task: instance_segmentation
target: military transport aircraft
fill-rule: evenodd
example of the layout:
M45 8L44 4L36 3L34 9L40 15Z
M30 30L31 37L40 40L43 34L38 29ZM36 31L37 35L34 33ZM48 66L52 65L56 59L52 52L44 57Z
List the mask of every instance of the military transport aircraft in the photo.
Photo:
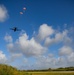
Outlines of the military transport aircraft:
M19 31L21 30L16 27L14 27L9 29L13 30L14 32Z

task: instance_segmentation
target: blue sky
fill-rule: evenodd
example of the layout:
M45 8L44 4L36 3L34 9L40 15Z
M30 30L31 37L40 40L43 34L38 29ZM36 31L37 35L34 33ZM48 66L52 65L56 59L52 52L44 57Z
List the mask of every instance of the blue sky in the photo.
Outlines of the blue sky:
M0 55L0 63L5 63L10 65L15 66L18 68L23 69L43 69L51 67L51 68L62 67L69 66L73 66L74 60L74 44L73 46L74 38L73 32L74 34L74 1L72 0L0 0ZM14 32L9 29L13 27L18 27L22 31ZM26 9L27 10L23 10L24 6ZM20 14L20 12L23 12L23 14ZM43 62L44 62L44 64L40 64ZM63 61L67 60L66 61L66 62ZM73 60L70 60L71 59ZM19 65L20 64L22 65Z

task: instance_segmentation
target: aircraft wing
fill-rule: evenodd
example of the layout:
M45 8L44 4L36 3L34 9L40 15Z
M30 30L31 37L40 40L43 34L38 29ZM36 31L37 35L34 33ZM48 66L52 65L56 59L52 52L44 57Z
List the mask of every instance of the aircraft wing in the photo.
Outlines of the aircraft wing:
M9 28L12 30L14 30L14 28Z
M21 31L21 29L17 29L17 31Z

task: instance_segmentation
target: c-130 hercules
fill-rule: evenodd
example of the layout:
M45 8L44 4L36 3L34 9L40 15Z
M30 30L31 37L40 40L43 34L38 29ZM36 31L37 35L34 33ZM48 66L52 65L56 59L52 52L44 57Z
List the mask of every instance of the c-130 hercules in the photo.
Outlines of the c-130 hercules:
M19 31L21 30L16 27L14 27L9 29L13 30L14 32Z

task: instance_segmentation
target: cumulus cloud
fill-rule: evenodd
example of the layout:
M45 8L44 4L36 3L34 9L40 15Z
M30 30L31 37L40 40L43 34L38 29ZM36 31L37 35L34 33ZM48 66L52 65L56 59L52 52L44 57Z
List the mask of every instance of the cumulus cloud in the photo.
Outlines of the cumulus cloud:
M52 44L56 43L63 42L67 43L71 41L71 40L67 35L68 31L66 30L62 31L64 32L58 32L54 34L54 37L50 38L52 37L47 37L45 41L45 46L50 46ZM64 42L64 40L65 40L65 41Z
M52 26L48 26L47 24L44 24L40 26L38 36L37 36L40 41L45 39L47 37L53 34L54 32L54 28L53 30Z
M7 59L5 54L0 50L0 63L5 63Z
M37 57L35 63L34 64L29 66L29 68L27 65L28 69L31 67L33 68L31 69L45 69L52 68L65 67L68 65L67 58L63 57L59 57L55 58L57 57L51 55L51 54L46 55L48 56L41 56Z
M4 22L8 17L8 12L5 6L4 5L0 5L0 22Z
M9 54L10 56L7 60L6 62L7 64L16 63L14 62L18 60L19 61L21 61L21 60L23 57L24 56L20 53L11 53Z
M36 60L33 64L29 64L31 63L33 62L28 63L30 62L27 62L28 64L24 65L24 63L18 67L20 68L18 69L43 69L54 68L65 67L74 66L74 52L69 55L63 56L59 56L57 57L52 54L49 54L45 56L46 55L40 56L39 56L35 58Z
M66 57L64 56L57 56L59 57L53 56L48 56L52 54L50 54L46 56L43 56L37 57L35 63L34 64L29 66L29 68L27 65L28 69L32 67L32 69L42 69L55 68L63 67L74 66L74 58L73 60L74 56L74 53L73 53L69 55L66 55ZM24 69L25 69L25 68L24 67Z
M36 56L41 55L46 52L46 48L41 45L42 44L37 43L33 37L29 40L28 35L25 33L24 33L20 36L19 37L16 41L15 43L9 43L8 42L7 47L10 52L20 52L26 56L29 56L27 57L32 56Z
M5 41L8 42L12 42L13 41L12 36L11 36L8 34L6 34L4 38Z
M59 49L59 54L62 55L70 55L73 51L73 49L71 47L67 46L63 46L63 47Z
M53 56L52 57L49 57L48 55L47 56L41 56L37 58L37 60L35 64L36 67L35 68L37 68L37 69L47 69L54 66L55 65L55 58ZM53 62L51 63L51 62ZM37 66L36 65L37 65Z
M69 62L70 62L74 63L74 52L72 52L68 57Z

